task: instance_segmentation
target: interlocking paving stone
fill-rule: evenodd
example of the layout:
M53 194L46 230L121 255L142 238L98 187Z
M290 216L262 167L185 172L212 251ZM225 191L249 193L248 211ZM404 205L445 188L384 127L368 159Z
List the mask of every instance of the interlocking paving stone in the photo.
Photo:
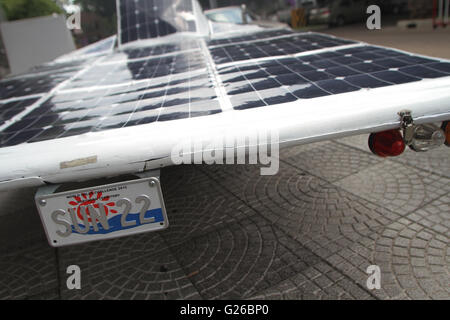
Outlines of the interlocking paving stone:
M302 170L329 181L335 181L355 173L380 162L380 158L367 154L346 146L337 144L333 142L327 142L314 147L304 148L303 146L290 148L280 154L280 158L290 164Z
M370 149L368 145L369 134L364 134L360 135L352 136L334 140L333 141L353 147L369 153L371 153Z
M260 166L245 165L183 166L162 169L162 186L170 223L169 229L159 232L57 249L49 248L34 203L35 189L30 189L0 193L0 299L211 299L215 298L262 299L450 299L449 272L450 261L449 234L450 222L448 149L442 148L423 154L407 151L402 157L384 160L369 154L366 135L281 150L280 172L274 176L260 176ZM66 286L66 268L73 264L80 265L82 272L82 290L69 291ZM382 289L370 291L366 288L367 267L373 264L379 265L382 272Z
M286 299L305 300L343 300L366 299L371 300L375 299L372 295L363 289L356 283L329 265L323 262L319 262L318 264L305 270L286 280L250 298L250 299L261 300L265 299L270 300L282 300Z
M95 274L100 273L111 268L118 267L134 259L138 259L143 256L153 254L158 254L168 249L159 232L154 233L146 233L128 237L90 243L58 248L59 260L59 266L65 272L66 268L71 265L77 265L83 270L89 274Z
M400 214L406 214L446 194L450 191L450 179L391 161L386 160L381 163L361 171L357 174L351 176L338 181L335 184L354 194Z
M250 218L229 224L202 237L196 238L175 248L174 254L185 270L186 274L192 275L191 279L201 296L207 299L240 299L250 297L259 291L266 289L304 270L318 262L319 258L283 233L272 226L259 216Z
M251 207L293 237L322 257L328 256L334 252L350 244L361 235L365 235L379 227L395 221L401 216L384 208L378 207L367 201L359 198L318 178L312 176L288 165L282 165L279 174L275 176L259 176L244 166L236 166L227 168L225 173L217 172L218 177L217 181L226 188L233 191ZM234 178L229 184L227 179L222 179L223 176L238 177L242 185L240 189L236 188Z
M57 271L54 250L49 247L47 243L40 242L22 249L18 249L8 254L0 254L0 299L29 299L40 294L44 294L50 290L55 291L58 285L57 280Z
M49 291L57 292L57 271L54 250L48 244L38 215L34 203L34 197L35 189L25 189L20 191L15 190L9 193L1 192L0 197L2 204L2 214L0 214L0 299L29 299L35 296L39 296Z
M176 199L184 197L190 197L205 193L205 192L215 188L215 184L211 182L210 178L204 174L199 165L181 165L178 166L166 168L161 171L162 187L163 195L165 201L169 201L173 198Z
M166 170L163 174L163 189L167 187L168 195L165 199L167 212L169 219L170 227L161 234L167 242L171 245L186 241L190 238L200 236L220 227L225 224L245 218L255 214L255 211L248 206L241 200L226 190L220 187L196 166L186 166L171 170ZM178 180L178 185L169 190L167 185L170 184ZM188 177L189 183L183 183L182 177ZM195 180L195 186L190 182ZM199 191L192 191L194 187Z
M449 237L435 233L407 218L402 218L395 222L366 237L358 239L355 243L327 258L328 262L332 264L339 270L359 283L364 283L367 279L366 269L370 265L378 265L381 270L381 289L372 291L381 299L450 299L450 278L449 274L450 258L448 254Z
M165 231L160 233L168 243L173 244L181 243L191 238L203 235L227 223L248 217L255 214L254 210L245 205L242 201L238 199L224 190L220 192L209 189L205 189L203 193L194 194L189 197L177 198L166 203L166 207L169 218L170 227Z
M415 152L408 149L404 154L394 159L397 161L405 164L422 170L426 170L445 177L450 178L450 148L442 146L436 149L431 150L427 152Z
M129 243L120 248L123 254L118 254L111 248L107 248L104 253L97 252L98 260L91 265L92 260L86 259L87 265L80 266L82 273L81 290L68 290L65 283L61 283L61 295L63 299L121 299L125 300L134 299L142 300L147 299L155 300L174 299L201 299L198 293L174 257L167 248L161 248L157 240L153 238L148 241L137 241L133 244ZM80 253L80 256L63 259L62 265L76 264L85 259L85 255ZM64 272L65 268L60 267L61 276L64 280L67 276ZM140 248L133 251L135 244ZM101 261L110 255L108 261ZM88 248L82 252L89 252ZM156 244L152 243L154 239ZM118 242L122 241L112 240Z
M46 244L46 237L38 214L34 202L34 195L37 189L25 189L21 190L14 190L10 192L0 192L0 202L2 206L0 214L0 254L5 253L13 252L37 243L42 243Z
M443 235L450 235L450 195L447 194L417 210L407 216L409 219L422 225L435 232L439 233Z

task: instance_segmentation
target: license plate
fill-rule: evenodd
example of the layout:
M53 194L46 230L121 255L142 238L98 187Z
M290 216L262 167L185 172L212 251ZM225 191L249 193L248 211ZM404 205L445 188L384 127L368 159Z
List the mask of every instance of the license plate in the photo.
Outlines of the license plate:
M155 178L142 179L119 183L36 197L36 204L50 244L55 247L71 245L132 235L141 233L166 229L169 225L163 199L159 180Z

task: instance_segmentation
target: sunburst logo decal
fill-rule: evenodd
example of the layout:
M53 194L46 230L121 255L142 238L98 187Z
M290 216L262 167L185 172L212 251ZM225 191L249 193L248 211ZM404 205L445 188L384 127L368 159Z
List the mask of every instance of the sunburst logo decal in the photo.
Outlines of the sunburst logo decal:
M102 197L103 193L98 191L96 195L92 191L88 193L82 193L81 196L74 196L74 201L70 201L69 205L73 206L77 213L78 218L83 222L83 218L80 210L84 210L84 211L88 217L89 222L92 221L90 217L88 206L92 204L94 208L98 209L101 203L104 208L107 217L110 213L113 214L117 214L118 212L111 208L116 206L115 202L111 201L109 196Z

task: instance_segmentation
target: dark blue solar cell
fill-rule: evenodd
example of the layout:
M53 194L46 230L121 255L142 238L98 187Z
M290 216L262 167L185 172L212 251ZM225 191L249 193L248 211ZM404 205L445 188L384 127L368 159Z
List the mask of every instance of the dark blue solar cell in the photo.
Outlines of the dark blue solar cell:
M288 74L292 72L287 68L285 66L279 65L274 65L276 66L267 67L265 68L266 72L273 75Z
M315 84L319 87L333 94L338 94L348 92L356 91L360 89L359 87L356 87L342 80L338 80L333 79L329 80L325 80L316 82Z
M252 84L255 89L259 91L260 90L264 90L281 86L281 84L276 81L272 79L265 79L265 80L253 82L253 84Z
M172 1L154 0L120 0L119 10L121 19L120 20L121 42L125 43L139 39L145 39L159 37L178 32L189 31L196 31L196 24L189 20L183 21L178 21L184 17L179 13L184 12L193 12L192 1L178 1L175 5ZM176 20L177 16L179 20Z
M341 53L330 51L332 52L326 52L316 55L322 58L323 59L328 59L341 56Z
M388 86L390 85L390 83L377 79L369 75L363 74L359 75L356 75L345 77L345 81L346 81L357 86L361 88L374 88Z
M439 63L435 63L427 64L426 66L435 70L446 73L450 74L450 63L446 63L438 62Z
M363 73L369 73L386 70L386 68L381 67L383 66L376 65L372 63L359 63L355 64L350 64L351 68L359 71Z
M54 139L59 136L63 134L66 130L64 126L55 126L44 130L40 133L35 136L31 139L30 138L29 142L36 142Z
M249 80L254 79L264 78L267 77L267 73L263 70L259 70L259 71L252 72L250 73L246 73L244 74L245 78Z
M405 73L416 77L427 78L437 78L447 76L447 74L445 73L440 72L436 70L425 67L419 66L410 66L412 67L407 67L401 68L398 70Z
M396 59L399 59L408 63L409 64L421 64L432 63L436 61L434 60L417 56L403 55L401 56L396 57Z
M378 59L382 58L382 56L369 52L357 52L352 55L355 57L364 60L371 60Z
M43 129L32 129L30 130L26 130L18 132L8 139L4 145L5 146L11 146L23 143L28 141L43 131Z
M408 63L403 62L394 58L389 58L385 59L377 59L373 60L373 63L380 66L387 68L397 68L402 67L408 65Z
M400 84L412 82L421 80L420 79L420 78L409 76L403 73L396 71L380 71L382 72L378 72L371 74L371 75L383 81L389 82L395 84Z
M301 72L314 71L317 69L312 66L308 64L305 64L297 62L297 64L292 64L288 65L288 68L294 72L301 73Z
M60 138L74 136L83 134L91 132L93 129L93 127L91 126L85 126L87 127L83 127L71 128L69 129L64 131L59 137Z
M312 54L314 55L309 55L303 56L298 59L299 60L303 62L311 62L319 60L323 60L323 56L322 58L320 55Z
M323 60L319 60L312 62L311 61L311 65L315 67L316 68L328 68L335 67L339 66L339 64L334 62L330 60L326 60L327 59Z
M312 71L308 72L304 72L300 73L300 75L308 80L313 82L321 80L324 80L332 78L332 76L327 73L323 71Z
M326 68L326 72L336 76L338 77L342 77L352 75L359 74L360 72L356 70L343 66L339 66L341 67L335 67L327 69Z
M333 58L332 61L336 62L339 64L347 65L351 64L355 64L358 63L363 62L363 60L352 56L348 57L344 56L343 57Z
M302 99L307 99L325 96L331 94L323 90L312 84L305 84L303 88L298 89L293 92L294 95Z
M276 81L277 81L284 85L292 85L296 84L307 83L307 80L296 74L291 74L284 74L276 76Z

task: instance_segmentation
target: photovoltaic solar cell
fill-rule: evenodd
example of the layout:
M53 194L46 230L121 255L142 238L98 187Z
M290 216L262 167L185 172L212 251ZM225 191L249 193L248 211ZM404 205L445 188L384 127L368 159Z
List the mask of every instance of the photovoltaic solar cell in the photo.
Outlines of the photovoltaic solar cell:
M196 28L195 20L183 19L183 17L189 17L189 13L193 17L192 13L193 11L192 1L183 1L143 0L135 0L133 1L119 0L120 10L120 39L122 44L142 39L148 39L160 37L182 31L195 32Z
M62 82L68 79L74 75L81 69L80 65L73 67L68 67L65 65L60 66L44 66L36 70L35 74L24 75L11 78L0 81L0 100L37 94L46 93Z
M9 102L0 103L0 126L4 124L6 121L12 118L20 113L26 109L27 107L31 105L38 100L37 98L33 98L31 99L17 100Z
M206 68L205 60L200 51L176 54L168 56L150 57L136 61L127 60L113 64L100 64L95 66L87 72L81 77L75 79L65 87L65 89L117 84L126 83L135 80L145 80L187 72L194 72L197 70Z
M212 115L222 112L221 98L217 96L217 76L223 85L227 96L235 110L241 110L280 104L297 101L300 109L303 100L418 81L427 78L436 78L450 76L450 63L407 54L393 50L367 45L359 45L355 42L313 33L294 33L288 30L271 30L224 39L207 41L201 40L189 40L127 49L111 54L69 82L56 93L0 133L0 147L11 146L26 142L30 143L107 130L141 125L156 122ZM59 65L42 68L35 75L3 81L0 86L1 99L39 92L47 92L85 66L81 63L73 65ZM23 111L37 99L0 102L0 125ZM335 47L357 44L347 49L340 49ZM30 87L33 91L25 91L24 87ZM44 82L39 83L39 77L43 77Z
M366 88L377 88L417 81L427 78L434 78L450 76L449 63L444 66L436 60L412 56L397 51L370 46L362 46L354 48L303 56L296 58L277 59L258 63L252 63L236 66L219 67L219 73L221 77L234 108L238 110L260 107L303 99L308 99L360 90Z
M76 88L81 82L85 88L89 88L93 85L115 83L106 79L120 79L120 83L132 80L146 80L139 83L131 82L127 85L102 89L63 93L57 94L3 132L1 142L2 146L14 145L23 138L23 142L35 142L105 130L140 125L160 121L164 121L209 115L221 112L215 89L207 72L206 65L200 51L194 54L181 54L168 57L150 58L143 61L124 64L118 62L116 68L104 67L112 72L106 73L95 67L89 72L74 80L71 89ZM202 72L195 72L201 68Z
M255 42L221 46L219 47L214 47L210 49L211 53L216 64L228 63L233 62L252 59L268 57L280 56L299 53L326 48L355 43L354 41L332 38L316 34L302 33L304 34L294 34L290 37L283 37L278 39L268 40L263 40Z

